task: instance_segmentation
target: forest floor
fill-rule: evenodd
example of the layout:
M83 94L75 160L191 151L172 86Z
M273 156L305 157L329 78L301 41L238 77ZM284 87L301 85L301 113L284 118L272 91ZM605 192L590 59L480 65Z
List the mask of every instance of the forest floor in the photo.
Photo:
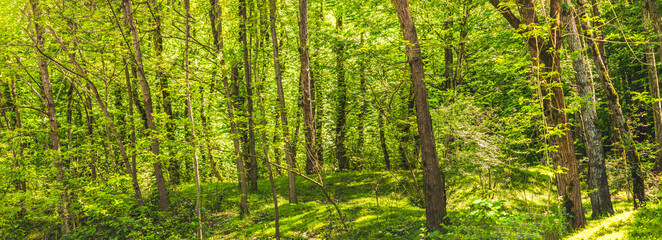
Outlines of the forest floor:
M588 199L584 199L584 207L587 211L588 224L586 228L575 232L567 232L555 204L550 198L550 173L539 168L509 170L500 174L509 175L510 183L492 183L490 179L479 176L457 174L446 177L447 183L449 218L451 224L448 228L448 233L443 235L431 234L432 239L662 239L662 204L650 203L647 207L634 211L631 202L614 200L615 216L590 219L590 205ZM319 186L297 176L298 204L288 204L287 176L280 176L275 178L279 207L280 232L283 239L424 239L425 212L418 197L409 197L418 195L411 176L416 174L418 185L422 184L419 173L407 172L357 172L351 171L323 176L324 185L341 210L349 230L345 230L333 205L328 202ZM249 191L248 198L250 213L242 218L239 214L236 182L211 183L203 185L203 206L206 237L213 239L273 239L275 233L273 204L269 180L260 180L258 190ZM176 195L180 209L188 209L193 202L184 199L195 199L195 185L181 186ZM316 175L310 175L314 179L318 179ZM485 185L491 185L490 189L486 189Z

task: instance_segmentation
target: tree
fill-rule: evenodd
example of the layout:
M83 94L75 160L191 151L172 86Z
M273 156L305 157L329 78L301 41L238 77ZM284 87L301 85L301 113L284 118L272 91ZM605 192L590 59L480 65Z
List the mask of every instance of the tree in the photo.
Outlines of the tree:
M285 100L282 81L282 75L280 67L280 56L278 43L278 39L276 33L276 5L275 0L270 0L270 24L272 43L273 50L274 72L276 83L277 83L278 107L283 137L284 145L283 151L285 152L286 160L288 168L288 188L289 204L297 203L296 184L295 174L292 172L295 167L292 149L290 145L289 130Z
M67 234L70 230L66 183L65 167L61 157L60 140L58 129L58 123L50 76L49 77L48 60L41 49L44 44L44 39L43 35L44 31L42 19L42 11L39 0L31 0L30 2L34 24L34 35L33 39L35 48L34 51L37 56L39 69L39 73L42 85L43 95L42 100L47 109L47 116L50 128L49 137L50 135L53 164L57 170L56 178L58 190L62 192L60 197L60 201L57 211L61 219L61 230L62 234Z
M587 224L582 206L578 173L579 169L575 154L572 133L567 126L569 122L565 111L566 105L560 75L561 66L559 53L561 33L561 0L552 0L549 5L550 9L549 13L551 22L550 28L551 34L549 39L544 39L533 31L533 27L539 23L533 1L523 0L517 2L524 7L519 8L521 19L514 15L509 6L502 6L501 0L490 0L490 2L508 22L511 26L525 36L530 55L533 60L534 69L542 96L544 97L543 106L546 126L551 133L549 137L550 145L558 148L551 152L554 168L564 170L556 173L558 194L562 197L563 210L568 213L567 218L573 228L580 228Z
M602 31L602 24L598 21L593 22L588 20L587 15L580 15L580 19L583 19L582 24L583 31L590 37L586 38L589 51L592 56L593 62L597 70L598 76L601 81L601 86L607 98L611 119L610 117L612 127L615 131L616 137L620 140L624 155L629 168L633 191L635 200L633 203L636 208L639 202L645 201L643 174L641 170L640 157L630 130L630 126L626 120L619 100L619 96L614 87L609 71L604 44L601 40L604 38ZM585 14L587 3L583 0L578 2L578 12ZM597 4L592 5L592 12L594 17L600 16L598 10Z
M660 101L660 95L657 62L656 60L653 42L662 43L662 36L658 35L662 33L662 26L660 26L660 19L659 10L656 1L648 0L642 0L642 21L645 28L644 33L647 39L650 43L645 45L645 51L646 65L648 72L648 76L650 88L650 93L653 100L652 104L653 112L655 135L655 141L657 145L656 163L654 169L657 172L662 172L662 101ZM658 60L662 59L662 45L660 45L660 55ZM657 40L652 36L657 35Z
M406 53L409 65L411 69L411 78L413 86L414 96L416 107L416 114L419 136L420 136L423 167L424 193L425 197L426 217L426 228L431 231L443 230L442 225L447 223L446 214L446 198L444 176L439 167L435 141L431 118L429 110L426 87L423 81L424 76L424 71L420 45L419 45L415 27L411 14L408 0L393 0L399 20L404 40L406 41Z
M198 157L196 140L195 129L195 123L193 114L192 101L190 86L189 74L190 70L189 55L190 24L189 21L191 17L190 14L190 4L189 0L184 0L185 16L186 28L184 61L185 63L185 77L187 98L186 102L188 107L188 112L190 123L191 144L193 149L194 157L194 167L196 187L196 203L195 210L197 215L198 225L198 230L199 238L203 240L203 234L201 212L201 194L200 179Z
M320 171L317 161L317 157L315 137L315 124L312 94L311 80L310 75L310 64L308 44L308 0L299 0L299 44L300 62L301 64L300 73L302 96L303 115L305 128L306 164L305 170L307 174L315 173Z
M239 11L243 21L240 26L241 30L240 35L240 41L242 42L243 50L244 75L246 87L246 96L248 119L248 151L249 164L247 164L248 168L248 178L251 183L251 189L257 190L257 182L258 178L257 173L257 162L255 156L255 148L254 123L254 118L252 94L252 86L249 56L249 52L247 38L248 31L247 30L248 17L246 0L239 0Z
M169 211L169 201L167 193L165 181L163 177L162 166L161 162L159 160L159 139L155 136L156 132L156 126L154 122L153 116L151 92L145 73L142 58L142 53L140 45L140 40L135 22L133 16L131 0L123 0L123 12L125 21L129 28L132 36L133 46L133 59L137 68L140 81L140 85L143 95L143 99L147 124L148 127L152 136L150 149L157 159L153 164L159 195L160 211Z
M221 77L225 91L224 93L228 115L230 122L233 146L234 146L234 151L233 151L238 178L240 205L240 214L244 216L248 214L247 199L247 190L246 175L244 167L244 163L242 159L240 147L239 138L234 110L231 95L231 86L229 85L226 75ZM211 9L210 14L214 44L215 55L219 57L221 71L226 69L225 61L223 57L224 49L223 51L222 24L222 9L217 0L210 0Z
M595 108L596 102L592 83L588 80L587 69L582 50L583 50L575 22L576 17L569 8L562 10L562 15L563 23L567 32L566 39L569 49L573 54L573 66L578 95L583 99L581 106L581 119L589 162L589 195L591 200L592 210L592 217L597 217L601 215L613 215L614 211L611 202L611 196L608 185L603 147L602 136ZM564 4L571 6L570 1L565 0Z
M349 162L347 156L347 152L345 148L345 134L347 96L347 91L344 68L343 64L344 60L344 44L341 39L337 44L336 49L336 60L337 82L337 102L338 100L336 111L337 115L335 128L336 138L335 142L338 165L338 169L341 171L349 168ZM343 30L342 23L342 15L338 15L336 18L336 29L340 34Z

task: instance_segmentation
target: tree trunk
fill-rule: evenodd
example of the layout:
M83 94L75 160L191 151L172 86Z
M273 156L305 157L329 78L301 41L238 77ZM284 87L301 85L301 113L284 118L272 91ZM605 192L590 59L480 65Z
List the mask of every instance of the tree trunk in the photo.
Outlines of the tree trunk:
M198 230L199 238L203 239L202 229L201 208L201 192L199 170L199 166L197 148L195 130L195 123L193 115L192 99L191 95L189 75L190 70L189 61L189 49L190 27L190 5L189 0L184 0L185 14L186 29L185 44L185 75L186 89L188 112L190 122L190 126L191 144L193 149L194 155L194 167L196 186L196 211L199 229Z
M240 40L242 43L243 51L244 76L246 85L247 111L249 116L248 119L248 156L249 160L248 169L248 178L251 184L250 187L253 190L257 190L257 162L255 156L254 116L253 109L252 90L252 86L249 57L249 53L247 39L247 25L248 21L246 0L239 0L239 11L243 20L240 26Z
M381 109L380 111L377 117L378 117L378 123L380 140L382 153L383 154L384 162L385 165L387 170L391 169L390 157L389 156L388 149L386 144L383 119L384 118Z
M368 105L366 100L367 94L366 78L365 69L365 55L360 62L360 78L359 82L360 86L360 92L359 101L361 104L361 108L358 117L357 132L358 130L358 141L356 149L357 154L360 159L363 160L364 156L365 132L365 121L367 109ZM361 38L361 47L364 43L364 36L362 33Z
M240 147L239 138L231 95L230 93L231 89L226 76L220 76L225 89L226 104L231 128L232 139L234 148L234 154L238 177L238 182L240 190L240 214L245 217L248 213L247 200L247 191L246 176L242 158L240 152L241 152ZM214 35L214 42L216 53L220 60L221 69L225 69L225 62L223 57L222 22L222 10L218 0L210 0L211 9L210 11L210 15L212 26L212 32Z
M529 52L533 60L535 70L539 71L543 65L542 74L537 74L542 96L549 96L542 100L546 126L554 130L558 128L564 134L550 134L549 141L551 146L558 146L557 150L551 153L555 169L564 169L564 172L556 173L558 193L561 197L562 205L572 228L581 228L587 224L582 206L578 172L579 168L574 151L573 134L567 126L569 122L565 110L566 106L562 88L560 59L561 21L560 13L561 9L561 0L551 0L550 7L551 32L549 41L543 40L540 36L528 34L527 41ZM532 30L523 26L538 24L538 20L533 1L527 0L521 0L519 9L522 21L506 6L500 6L501 0L490 0L491 4L504 16L511 26L522 34Z
M596 103L593 87L588 78L586 70L586 64L583 57L582 48L575 22L575 16L568 7L562 13L563 22L567 32L566 39L570 51L573 55L579 53L573 60L573 66L576 83L579 96L584 99L581 105L581 115L584 139L586 143L586 150L589 162L589 174L588 178L589 192L592 208L592 217L595 218L602 215L613 215L614 211L611 202L610 193L607 178L605 162L605 155L603 149L602 134L599 126L595 107ZM571 6L570 0L564 0L564 4Z
M453 41L452 36L452 32L453 20L446 20L444 23L444 30L446 30L446 35L445 33L444 40L446 41L446 45L444 49L444 74L445 82L444 89L454 89L453 66L453 45L450 43Z
M110 136L108 131L112 131L113 135L124 161L126 174L132 175L132 171L128 156L118 132L113 122L113 118L109 113L106 103L108 102L107 97L105 101L102 100L98 91L94 83L89 80L87 73L77 61L74 54L72 53L68 55L69 59L77 69L79 76L87 81L87 86L92 92L96 100L98 106L102 111L107 122L106 129L109 148L113 146L111 146ZM69 52L64 42L56 33L53 28L49 28L50 32L56 39L64 52ZM141 193L136 179L134 179L134 183L135 197L141 207L143 205ZM126 66L126 62L124 59L125 67L125 77L129 78L128 69ZM74 84L73 80L70 84ZM87 103L91 105L91 101ZM90 101L89 96L87 101Z
M165 182L162 171L162 165L159 159L159 139L155 136L156 132L156 126L153 120L153 116L151 92L144 70L142 59L142 52L140 46L140 40L133 16L131 0L123 0L123 12L126 23L130 29L132 37L134 52L134 60L137 68L140 81L140 85L143 95L145 114L150 135L152 136L151 143L151 151L157 157L153 164L159 195L159 202L161 211L169 211L168 197Z
M445 219L446 213L446 197L444 181L444 176L439 167L432 122L429 110L426 87L423 81L424 76L424 70L420 47L414 23L410 12L408 0L393 0L399 20L404 39L407 42L406 51L407 58L411 69L411 77L414 90L414 97L416 105L416 111L418 130L421 142L421 149L422 153L424 189L426 212L426 228L430 231L443 230L442 224L447 224L449 220Z
M320 171L317 159L315 136L315 123L313 107L311 82L310 73L310 68L308 42L308 0L299 0L299 48L301 68L300 72L302 95L303 116L306 129L305 128L306 150L306 165L305 169L307 174L315 173Z
M662 32L659 23L660 19L658 7L655 0L642 0L642 15L644 26L644 33L649 43L645 45L646 64L647 66L649 81L651 96L653 99L660 99L659 80L657 65L655 55L653 42L659 43L660 53L660 59L662 59L662 36L658 36ZM655 132L655 139L657 146L655 166L654 171L658 173L662 171L662 102L658 100L654 100L652 104ZM650 35L658 35L656 40ZM650 34L646 29L652 30Z
M274 69L277 86L280 118L284 144L283 150L285 154L288 168L289 203L293 204L297 203L296 184L295 174L292 172L295 167L294 163L295 159L292 152L292 148L290 145L289 129L287 115L287 111L284 97L284 93L282 83L282 75L280 67L280 59L278 41L276 33L276 0L270 0L270 23L272 43L273 49Z
M602 41L603 37L599 21L596 21L597 25L593 26L591 21L585 20L582 23L582 27L585 33L589 35L586 39L595 66L599 77L602 83L601 85L607 98L611 116L612 126L616 135L620 139L626 161L628 165L633 185L633 195L635 199L634 204L635 208L639 206L639 202L644 202L645 198L643 176L641 169L640 158L628 124L625 118L619 101L619 97L613 85L606 60L606 52ZM578 1L578 13L585 13L586 0ZM598 17L597 3L592 5L594 17ZM580 15L580 19L589 19L584 15ZM597 38L597 42L592 40Z
M137 197L139 206L143 206L142 196L137 176L136 156L135 149L136 144L135 129L135 125L133 115L134 114L132 100L134 98L132 89L131 80L128 69L126 58L123 58L123 62L125 67L125 77L127 86L128 102L130 125L131 130L130 137L131 144L130 147L132 149L131 160L131 168L130 175L131 173L133 187Z
M346 116L347 94L347 89L345 79L345 73L343 64L344 62L344 44L341 39L336 47L336 61L337 83L337 106L336 110L337 116L335 131L336 135L336 141L335 141L338 166L339 170L341 171L349 168L349 163L345 146L345 132ZM338 15L336 18L336 31L341 35L343 30L342 21L342 16Z
M70 231L67 193L65 179L65 168L61 158L60 141L59 137L57 117L55 105L49 73L47 58L43 56L41 48L44 44L44 39L43 37L44 29L41 24L41 18L42 12L39 0L30 0L34 26L35 40L35 53L37 57L41 82L45 100L44 104L47 108L47 115L50 128L49 134L51 139L51 147L54 167L57 169L56 178L58 183L57 186L58 190L62 192L60 198L61 201L58 207L57 212L61 220L61 232L64 236Z
M156 0L150 0L149 5L151 8L154 23L153 36L153 46L156 58L157 58L155 72L156 78L159 82L159 86L161 93L161 104L166 115L167 119L165 125L167 138L171 141L175 141L174 132L174 117L172 107L172 102L168 77L166 76L165 72L163 52L162 14L160 3ZM170 175L170 183L176 185L180 183L181 176L179 166L180 162L178 158L165 156L160 156L168 158L168 172Z

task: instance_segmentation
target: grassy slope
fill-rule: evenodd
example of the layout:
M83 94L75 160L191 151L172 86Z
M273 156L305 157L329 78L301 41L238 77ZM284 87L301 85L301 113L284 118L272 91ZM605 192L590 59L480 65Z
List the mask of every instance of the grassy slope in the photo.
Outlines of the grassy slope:
M411 173L375 172L347 172L327 175L324 181L329 192L338 203L351 230L345 231L333 206L327 202L319 187L301 178L297 178L299 204L288 204L287 199L287 177L275 178L280 212L280 233L286 239L419 239L424 221L424 209L416 206L408 197L412 191ZM266 239L275 236L273 205L268 181L262 179L259 183L259 190L248 194L250 214L243 219L238 216L238 198L236 183L215 183L203 185L204 198L203 203L206 218L205 225L211 239ZM531 168L510 170L505 174L517 180L510 183L497 183L490 196L486 195L485 185L488 181L477 176L457 174L448 176L449 209L451 213L468 208L474 195L507 200L506 207L514 213L544 215L555 205L549 205L549 174L541 169ZM658 204L641 211L633 211L630 202L614 202L617 214L611 217L590 220L586 229L567 235L566 239L640 239L644 238L657 239L662 235L662 208ZM194 186L187 186L175 196L180 198L179 203L186 202L181 199L194 199ZM590 205L585 198L584 205L590 215Z

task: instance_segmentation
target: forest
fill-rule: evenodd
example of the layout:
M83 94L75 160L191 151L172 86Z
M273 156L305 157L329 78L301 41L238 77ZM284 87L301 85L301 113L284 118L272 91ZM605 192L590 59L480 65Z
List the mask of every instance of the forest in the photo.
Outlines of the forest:
M314 0L0 0L0 239L662 239L662 99L659 87L662 64L662 3L657 0Z

